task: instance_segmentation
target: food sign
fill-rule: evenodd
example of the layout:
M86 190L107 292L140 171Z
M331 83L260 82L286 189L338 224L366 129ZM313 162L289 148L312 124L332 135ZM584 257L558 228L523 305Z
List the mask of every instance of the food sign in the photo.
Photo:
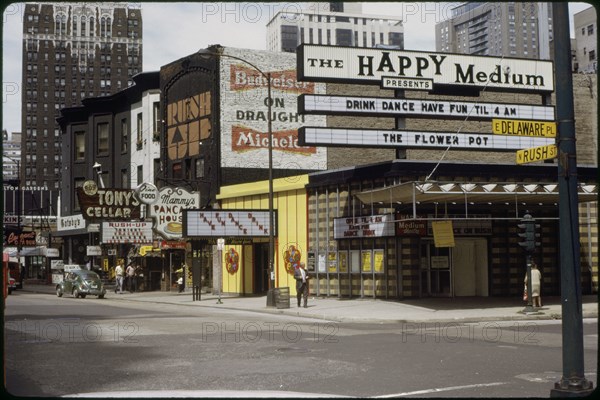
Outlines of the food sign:
M166 239L178 239L182 237L182 211L185 209L199 208L200 200L200 196L198 192L189 192L181 188L169 188L167 187L160 190L157 201L150 206L150 215L154 220L154 228L160 236Z

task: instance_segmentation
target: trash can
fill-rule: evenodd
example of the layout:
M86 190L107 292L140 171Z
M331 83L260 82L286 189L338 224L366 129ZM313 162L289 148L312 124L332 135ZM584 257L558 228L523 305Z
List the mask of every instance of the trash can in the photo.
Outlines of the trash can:
M290 291L289 287L279 287L281 288L277 288L273 289L275 301L276 308L279 309L290 308Z

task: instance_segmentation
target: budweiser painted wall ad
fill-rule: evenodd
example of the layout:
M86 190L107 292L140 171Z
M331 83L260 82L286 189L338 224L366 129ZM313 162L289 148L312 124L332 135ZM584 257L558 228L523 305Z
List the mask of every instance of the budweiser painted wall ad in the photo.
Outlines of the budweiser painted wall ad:
M249 64L254 65L266 74L271 73L272 106L273 160L273 169L325 170L326 166L326 147L300 146L298 142L298 128L304 125L326 126L326 116L302 115L298 113L298 95L303 94L325 94L325 84L319 83L299 82L296 77L296 58L295 54L232 48L224 48L224 54L246 60L248 63L223 55L220 62L221 91L221 167L244 168L268 168L268 81L263 75Z

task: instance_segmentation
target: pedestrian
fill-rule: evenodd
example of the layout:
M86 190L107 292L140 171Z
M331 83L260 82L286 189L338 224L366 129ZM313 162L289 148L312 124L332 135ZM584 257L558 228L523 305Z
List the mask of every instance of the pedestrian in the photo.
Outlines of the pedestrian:
M116 282L115 293L117 293L117 289L121 294L123 291L123 284L124 272L123 268L120 263L118 263L115 269Z
M533 307L542 307L541 296L541 274L535 261L532 261L531 266L531 292ZM524 280L525 286L527 289L528 278L527 273Z
M294 273L294 278L296 279L297 301L298 307L302 306L301 305L301 300L303 296L304 299L304 308L307 308L308 292L308 283L309 277L307 273L305 268L305 264L301 262L299 266Z
M134 291L135 267L131 264L129 264L126 270L127 282L127 287L130 292L131 293L135 292Z
M182 293L184 290L184 286L183 275L180 275L177 281L177 282L179 289L178 293Z

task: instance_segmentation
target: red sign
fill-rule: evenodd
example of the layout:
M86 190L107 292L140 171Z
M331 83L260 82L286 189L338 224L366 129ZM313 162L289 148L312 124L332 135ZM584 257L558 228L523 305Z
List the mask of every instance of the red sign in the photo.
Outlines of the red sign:
M236 125L232 127L232 150L237 151L248 151L264 149L268 149L269 138L267 133ZM272 146L274 151L279 151L292 153L307 154L316 154L316 147L307 147L298 145L298 131L294 129L284 131L272 132Z
M427 236L427 221L423 220L416 220L412 219L411 220L412 216L406 215L396 214L396 220L398 221L396 227L396 234L399 236L409 236L413 235L422 236Z
M162 250L175 249L181 249L185 250L186 248L186 242L172 241L161 241L160 243L160 247Z
M268 88L268 83L267 78L259 72L249 67L237 65L230 65L230 90L234 91L243 90L248 90L261 87ZM287 71L270 72L271 84L271 88L296 93L314 93L314 83L310 82L301 82L297 80L296 69L286 70Z

